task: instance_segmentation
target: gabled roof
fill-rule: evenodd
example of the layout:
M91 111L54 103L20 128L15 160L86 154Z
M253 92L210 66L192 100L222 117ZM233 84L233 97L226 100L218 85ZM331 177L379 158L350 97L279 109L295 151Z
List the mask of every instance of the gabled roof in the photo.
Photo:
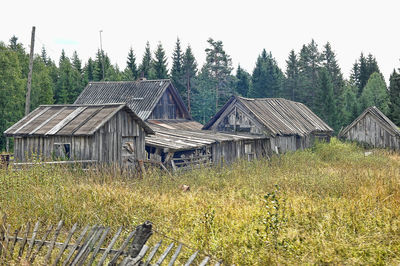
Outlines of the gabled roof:
M171 92L181 109L185 112L187 117L191 118L178 92L174 87L169 79L161 79L159 80L120 81L90 82L84 89L75 102L75 104L96 104L113 103L126 102L129 108L130 108L143 120L147 120L165 91L170 88Z
M375 106L371 106L373 107L369 107L358 117L349 125L342 130L340 132L338 136L341 137L343 136L353 127L362 119L368 114L370 114L385 128L393 135L397 135L400 136L400 131L398 127L386 116Z
M144 122L124 103L115 103L117 104L77 105L79 104L67 105L42 105L23 118L3 133L7 136L43 136L60 135L69 136L92 135L102 126L108 121L119 111L123 109L127 111L145 130L149 134L154 134L153 130Z
M232 96L230 99L221 109L202 129L210 129L213 125L230 105L238 103L250 112L255 119L265 127L269 134L276 136L277 135L296 135L303 136L312 132L333 132L333 129L329 126L306 106L301 103L288 100L281 98L247 98L236 96Z

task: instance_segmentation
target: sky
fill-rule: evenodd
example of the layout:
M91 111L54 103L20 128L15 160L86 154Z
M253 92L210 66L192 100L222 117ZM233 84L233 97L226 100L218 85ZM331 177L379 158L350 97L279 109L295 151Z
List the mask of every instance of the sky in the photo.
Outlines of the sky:
M394 68L400 68L400 20L399 16L400 0L363 1L355 0L278 0L249 0L245 1L227 0L163 0L131 1L53 0L3 0L1 5L0 26L0 41L7 43L14 34L28 51L32 26L36 26L35 52L40 53L42 46L46 48L48 55L57 62L63 48L69 57L75 50L84 62L90 57L94 58L97 50L100 46L100 30L102 30L102 46L111 59L113 64L117 63L121 69L125 68L127 55L130 47L134 50L138 64L141 60L148 40L152 50L161 42L168 57L168 66L171 67L171 57L178 36L184 49L189 43L200 66L204 63L208 37L222 41L226 52L230 55L235 68L239 65L252 73L257 57L264 48L272 53L281 68L285 71L287 55L293 48L297 54L303 45L314 39L322 50L324 44L329 41L336 54L344 76L348 78L353 64L361 52L374 55L387 82Z

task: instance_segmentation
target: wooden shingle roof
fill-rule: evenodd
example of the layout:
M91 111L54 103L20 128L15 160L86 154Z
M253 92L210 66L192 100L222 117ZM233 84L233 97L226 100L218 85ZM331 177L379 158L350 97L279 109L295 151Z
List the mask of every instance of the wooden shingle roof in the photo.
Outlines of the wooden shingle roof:
M132 117L135 120L143 127L148 134L154 134L153 130L136 115L132 110L127 107L125 103L118 103L114 104L80 105L79 104L65 105L42 105L23 118L3 133L7 136L45 136L58 135L65 136L92 135L102 126L114 116L120 110L125 109Z
M373 107L369 107L358 117L350 124L342 130L339 132L338 136L341 137L343 136L353 127L368 114L370 114L380 123L382 127L386 129L390 134L400 136L400 131L398 127L385 115L375 106L371 106Z
M186 114L188 118L191 118L183 101L169 79L162 79L158 80L149 80L127 81L90 82L81 93L75 102L75 104L94 104L113 103L126 102L129 108L133 110L142 120L148 119L164 92L168 89L169 87L178 104Z
M279 135L296 135L303 136L313 132L325 132L330 133L334 130L329 126L306 106L301 103L288 100L281 98L247 98L236 96L232 96L230 99L221 109L202 129L210 129L212 126L230 105L237 103L245 108L265 127L269 134L274 136Z

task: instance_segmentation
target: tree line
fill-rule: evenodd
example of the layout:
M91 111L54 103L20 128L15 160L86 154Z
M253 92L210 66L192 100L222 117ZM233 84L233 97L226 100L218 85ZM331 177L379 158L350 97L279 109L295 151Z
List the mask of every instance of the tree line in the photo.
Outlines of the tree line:
M47 55L46 49L43 47L40 54L35 54L33 68L31 102L31 110L42 104L60 104L73 103L89 81L127 81L141 78L154 79L163 79L170 78L186 103L194 119L202 123L207 122L232 95L256 98L271 97L279 97L301 102L306 105L337 131L351 122L367 107L374 105L400 126L400 70L394 70L390 77L390 85L386 84L375 57L371 54L365 55L361 53L354 63L348 80L344 79L343 74L337 60L336 55L329 42L320 49L314 40L302 46L299 51L291 50L286 61L286 68L281 70L271 52L264 49L260 52L252 72L248 72L239 65L233 74L232 58L225 51L222 41L217 41L211 38L207 40L208 47L205 49L206 61L200 68L190 46L183 48L178 37L172 56L172 66L168 68L166 52L160 42L152 53L149 42L146 43L145 51L139 63L132 47L128 51L125 68L121 71L118 66L113 64L105 51L98 49L95 57L82 62L76 51L69 58L63 50L57 63ZM29 61L29 55L14 35L7 44L0 42L0 133L4 131L23 116ZM5 138L0 136L0 151L5 149Z

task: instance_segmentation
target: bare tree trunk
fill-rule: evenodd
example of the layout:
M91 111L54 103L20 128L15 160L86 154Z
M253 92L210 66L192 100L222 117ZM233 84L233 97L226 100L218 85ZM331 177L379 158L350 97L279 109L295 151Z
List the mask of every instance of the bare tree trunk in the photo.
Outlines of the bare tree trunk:
M191 104L190 99L191 95L190 97L191 92L190 83L190 76L191 75L187 74L187 99L188 111L190 116L191 114Z

